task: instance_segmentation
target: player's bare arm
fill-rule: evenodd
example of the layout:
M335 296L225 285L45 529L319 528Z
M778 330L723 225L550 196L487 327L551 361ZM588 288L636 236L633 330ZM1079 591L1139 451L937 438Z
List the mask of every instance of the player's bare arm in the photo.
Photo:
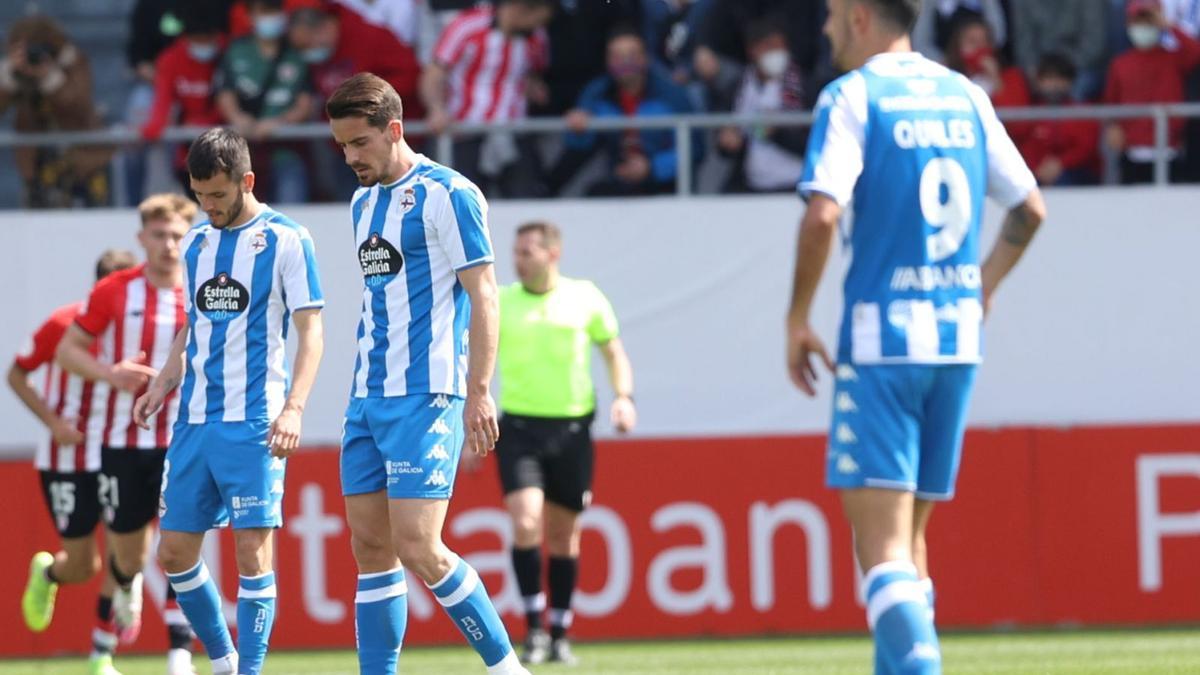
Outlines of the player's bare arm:
M294 379L282 411L278 417L272 422L269 439L272 454L277 457L288 457L298 448L301 432L303 411L312 388L323 352L323 325L319 308L299 310L293 314L293 323L297 331L298 347L293 366Z
M186 324L175 336L162 370L151 381L146 392L139 397L135 403L133 414L135 424L144 429L150 429L150 418L160 410L167 395L181 384L185 366L184 352L190 327Z
M1041 192L1035 189L1028 195L1024 201L1009 211L1005 218L999 235L981 270L984 306L986 311L996 289L1009 272L1015 267L1047 215Z
M614 398L610 412L611 424L620 433L626 433L633 430L637 422L637 412L633 400L633 376L631 363L620 338L615 337L599 347L606 364L614 394Z
M67 371L93 381L106 382L118 390L129 393L135 393L143 388L148 381L156 375L158 371L146 364L146 353L140 352L135 356L111 365L102 363L91 354L89 350L95 338L77 325L71 324L67 329L56 350L56 361Z
M470 349L467 379L467 394L464 410L464 425L466 433L466 447L474 453L485 455L493 449L499 437L496 405L490 392L490 383L495 369L499 332L499 306L497 286L493 264L483 264L460 271L457 276L471 299L470 336Z
M811 361L815 355L832 371L834 365L823 343L813 330L809 322L811 305L828 260L842 210L834 199L819 193L813 193L800 226L791 302L787 317L787 362L789 375L793 383L807 395L814 396L816 392L815 385L818 379L818 367Z
M18 398L42 423L52 434L55 442L61 445L72 446L84 441L84 436L76 427L74 420L65 419L54 413L28 381L29 372L14 363L10 367L7 376L8 384Z
M426 121L434 132L439 133L447 128L450 123L449 113L446 108L446 87L447 73L445 67L435 62L431 62L423 68L420 83L420 97L428 112Z

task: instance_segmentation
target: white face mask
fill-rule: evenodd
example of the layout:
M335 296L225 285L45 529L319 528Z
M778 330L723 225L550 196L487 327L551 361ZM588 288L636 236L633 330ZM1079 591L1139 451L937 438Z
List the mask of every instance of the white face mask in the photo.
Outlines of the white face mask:
M218 54L219 48L217 44L213 43L199 43L189 42L187 48L189 55L197 61L204 63L210 62L215 59Z
M786 71L790 63L790 56L787 50L783 49L777 49L768 52L760 56L758 60L758 65L763 74L769 78L774 79L781 77Z
M1127 31L1128 37L1135 48L1143 50L1150 49L1158 45L1161 40L1161 31L1157 26L1141 23L1136 23L1128 26Z
M288 19L286 14L279 13L259 16L254 19L254 30L256 37L265 40L274 40L279 38L283 35L287 28Z

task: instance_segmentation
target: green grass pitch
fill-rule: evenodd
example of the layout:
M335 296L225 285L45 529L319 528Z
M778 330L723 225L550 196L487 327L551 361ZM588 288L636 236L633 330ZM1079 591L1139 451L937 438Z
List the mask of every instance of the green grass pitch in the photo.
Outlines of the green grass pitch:
M1006 633L953 633L943 637L944 670L949 674L1092 675L1135 673L1142 675L1200 673L1200 628L1192 629ZM745 673L758 675L802 673L837 675L870 673L871 643L866 637L799 637L741 640L709 639L698 641L629 642L576 645L581 666L571 669L549 665L533 668L534 673L597 673L634 675ZM356 671L353 652L279 652L268 655L265 672L282 675L353 675ZM402 673L483 673L482 665L466 647L416 648L404 651L400 664ZM63 675L86 672L85 660L77 658L34 661L0 661L2 675ZM123 675L160 675L164 669L162 657L125 657L116 662ZM208 674L207 662L200 658L200 674Z

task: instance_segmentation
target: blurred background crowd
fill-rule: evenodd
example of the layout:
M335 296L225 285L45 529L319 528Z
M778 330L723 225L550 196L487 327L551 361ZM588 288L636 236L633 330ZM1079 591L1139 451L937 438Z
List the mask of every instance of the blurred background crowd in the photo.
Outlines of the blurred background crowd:
M491 197L628 196L675 192L682 140L695 170L697 192L768 192L792 190L802 168L807 129L801 125L764 124L762 114L809 111L823 85L835 76L822 32L826 0L335 0L12 0L0 4L4 51L0 64L0 116L15 133L121 128L135 130L140 141L116 146L0 147L0 162L17 168L0 181L0 205L30 208L135 204L148 192L180 186L184 145L157 142L169 126L231 125L252 139L260 197L279 204L346 200L357 185L331 141L286 134L288 126L322 120L324 99L347 75L372 71L392 83L404 99L406 121L425 120L428 132L413 135L414 145L433 154L437 132L452 131L454 166L476 180ZM971 78L988 92L998 108L1200 101L1200 0L926 0L913 37L918 50ZM1166 152L1172 181L1200 181L1200 119L1170 119L1166 148L1156 147L1153 119L1057 119L1009 121L1009 132L1043 185L1150 182L1159 152ZM731 112L735 123L678 136L672 128L596 131L592 120L688 115ZM514 133L503 124L533 117L563 118L564 132Z

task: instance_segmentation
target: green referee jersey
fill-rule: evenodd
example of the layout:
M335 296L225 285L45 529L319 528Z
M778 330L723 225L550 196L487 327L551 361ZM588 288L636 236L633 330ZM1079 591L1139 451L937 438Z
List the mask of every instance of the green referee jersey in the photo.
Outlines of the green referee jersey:
M560 277L554 290L542 295L530 293L518 282L503 288L500 293L501 314L498 358L501 383L500 407L505 413L540 417L577 417L593 413L596 404L591 372L592 345L606 343L618 336L618 323L609 301L592 282Z

